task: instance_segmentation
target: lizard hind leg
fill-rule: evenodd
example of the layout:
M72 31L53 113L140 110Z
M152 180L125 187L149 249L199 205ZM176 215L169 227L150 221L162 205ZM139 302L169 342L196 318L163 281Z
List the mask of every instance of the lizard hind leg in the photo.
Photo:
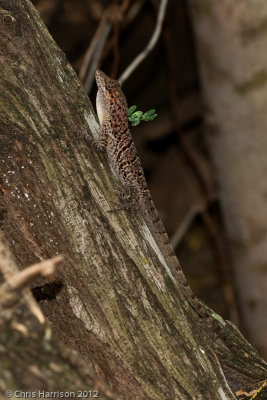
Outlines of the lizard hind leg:
M123 210L124 210L132 212L137 212L140 208L138 192L137 188L134 185L124 184L123 185L118 187L115 191L115 192L119 198Z

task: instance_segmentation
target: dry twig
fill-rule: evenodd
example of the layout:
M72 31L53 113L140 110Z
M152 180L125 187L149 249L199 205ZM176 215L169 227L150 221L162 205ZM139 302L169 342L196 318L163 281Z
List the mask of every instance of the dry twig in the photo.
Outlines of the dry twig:
M86 52L80 71L79 75L79 79L84 83L84 89L88 95L91 89L94 78L94 74L96 69L100 63L100 59L103 53L103 49L105 45L111 29L112 25L114 26L114 33L112 41L112 46L115 58L114 71L116 71L118 65L119 59L118 43L119 31L118 27L123 18L123 15L126 11L130 4L130 0L124 0L120 6L113 4L106 9L102 17L98 27L94 36Z
M193 205L185 216L183 220L179 225L177 229L171 239L171 243L173 248L176 249L176 248L183 238L189 229L197 215L198 215L203 212L204 208L203 204L198 204L200 205Z
M63 260L63 256L56 256L56 257L33 265L9 277L0 287L0 297L2 305L7 306L14 303L19 300L21 291L26 287L39 276L46 277L50 277L54 274L57 267L61 264Z
M132 22L137 16L144 4L145 0L141 0L138 2L134 2L131 6L126 16L125 15L125 20L124 22L126 26Z
M94 78L94 74L96 69L99 64L99 60L101 56L102 52L111 28L111 23L108 17L110 11L108 8L104 13L94 36L86 52L79 74L79 78L82 83L84 82L84 89L87 94L90 92L92 84Z
M121 85L122 85L125 81L130 75L140 64L147 56L155 46L159 38L162 29L163 21L165 16L167 3L168 3L168 0L161 0L161 1L158 12L157 21L154 31L149 42L145 48L132 62L126 69L123 73L118 80Z

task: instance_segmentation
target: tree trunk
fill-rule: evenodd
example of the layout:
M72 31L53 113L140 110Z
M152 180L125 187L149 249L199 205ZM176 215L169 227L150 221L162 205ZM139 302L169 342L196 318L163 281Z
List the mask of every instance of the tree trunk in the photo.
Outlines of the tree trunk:
M67 345L77 350L83 359L93 367L125 399L235 399L232 390L248 381L257 387L266 374L266 366L234 328L214 315L224 332L220 332L221 340L216 336L207 320L201 321L184 297L181 287L164 261L147 228L138 214L134 215L121 210L114 192L117 183L111 172L104 155L99 155L80 138L79 132L86 129L90 134L97 135L97 124L91 106L70 66L47 32L29 1L0 1L2 12L0 59L1 71L0 79L1 171L1 224L13 252L21 268L60 253L64 255L66 262L57 279L42 286L42 280L36 282L34 292L57 337ZM233 347L223 344L224 337ZM234 369L235 379L229 380Z
M203 92L206 104L206 119L210 134L210 149L216 168L224 217L231 247L234 272L243 321L244 329L253 344L267 357L267 319L266 315L267 301L266 293L267 287L267 209L266 204L267 182L266 178L267 160L267 115L266 111L267 95L266 87L267 67L267 55L266 50L267 32L265 28L267 17L267 3L263 0L234 1L226 0L218 2L210 0L190 0L198 50Z

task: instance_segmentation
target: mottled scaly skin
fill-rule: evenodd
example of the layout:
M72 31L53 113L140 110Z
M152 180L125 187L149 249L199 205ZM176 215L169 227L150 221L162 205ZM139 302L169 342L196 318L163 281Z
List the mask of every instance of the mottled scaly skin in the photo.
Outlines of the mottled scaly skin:
M140 211L154 238L166 262L171 268L173 275L175 275L183 285L187 299L201 317L208 317L207 313L202 305L193 294L182 271L177 258L172 248L168 237L162 224L150 195L138 155L128 127L128 108L126 100L118 82L110 78L101 71L97 70L95 75L98 88L97 99L97 111L101 126L100 136L96 146L101 150L106 150L110 163L112 169L122 185L121 196L124 200L125 208Z

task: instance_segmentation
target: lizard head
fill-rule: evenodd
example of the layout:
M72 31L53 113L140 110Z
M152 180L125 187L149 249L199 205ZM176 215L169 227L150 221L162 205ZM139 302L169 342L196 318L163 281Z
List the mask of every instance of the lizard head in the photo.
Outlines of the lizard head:
M96 82L98 87L98 90L104 93L105 93L106 96L115 95L115 93L121 91L120 85L119 85L118 81L114 80L109 77L103 72L101 70L97 69L95 73Z
M119 83L115 80L108 77L105 73L98 69L97 69L95 73L95 77L98 88L97 99L96 103L98 116L101 123L108 115L116 114L117 116L119 112L127 119L127 109L128 109L126 100Z

